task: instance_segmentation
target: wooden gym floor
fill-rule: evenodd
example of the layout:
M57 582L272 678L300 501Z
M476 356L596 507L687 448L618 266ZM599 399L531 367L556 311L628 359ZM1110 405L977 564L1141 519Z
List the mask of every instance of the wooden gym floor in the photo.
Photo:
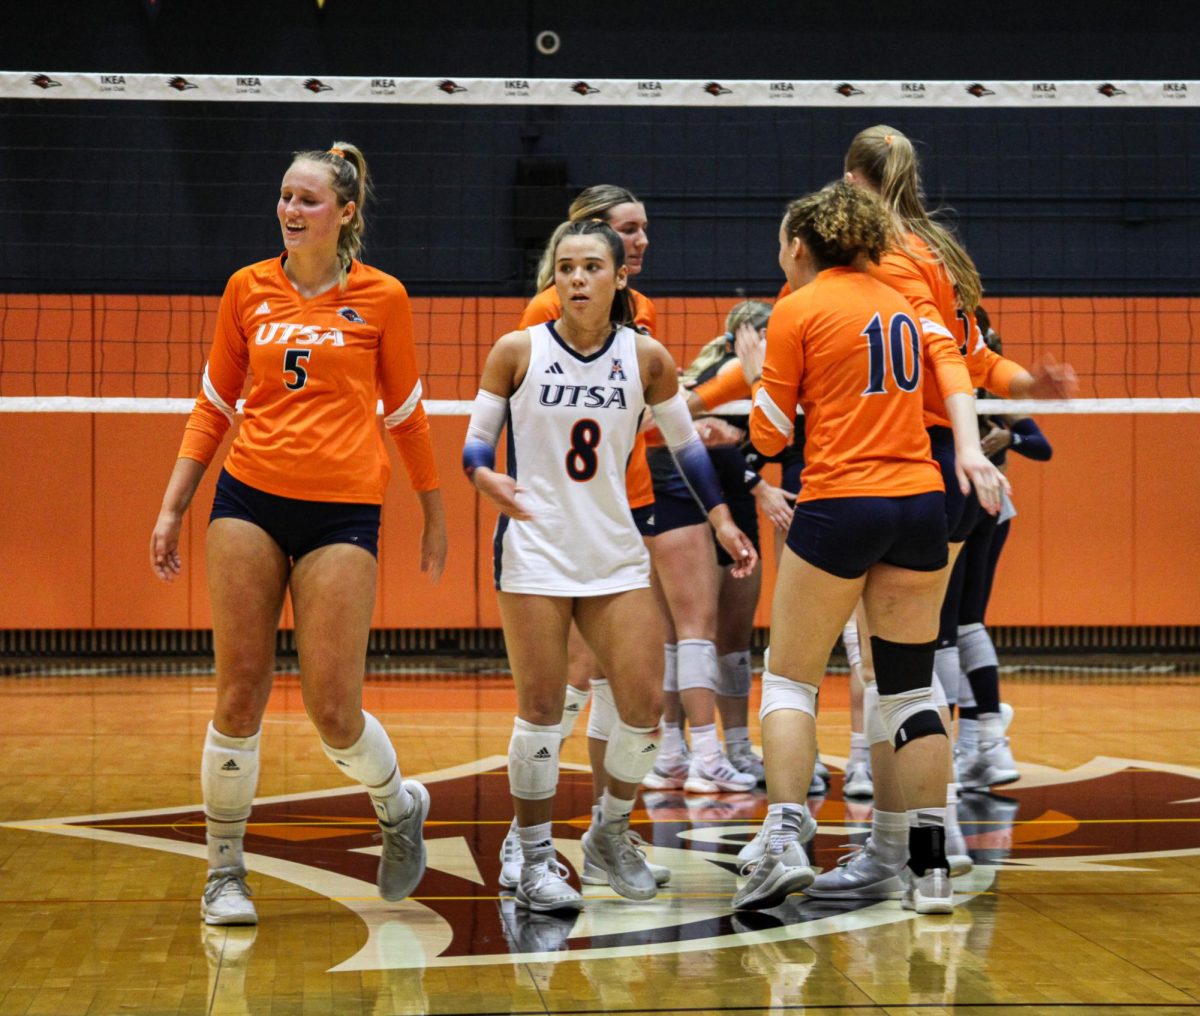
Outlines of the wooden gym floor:
M894 902L830 904L796 895L774 912L739 916L729 909L737 851L766 810L763 794L702 796L646 791L634 816L655 860L673 868L673 880L651 904L633 904L604 889L589 889L587 908L574 922L523 912L497 893L498 850L510 814L504 768L514 700L507 675L439 663L369 678L366 705L391 731L405 775L425 778L432 793L428 872L414 900L382 904L372 886L378 847L368 801L328 763L303 712L295 676L280 675L265 726L259 798L246 847L261 924L255 929L210 929L197 918L205 867L197 765L213 699L212 674L61 674L0 678L0 1014L206 1014L757 1013L801 1011L818 1014L1186 1013L1200 1008L1200 668L1146 673L1031 671L1004 676L1004 696L1017 710L1010 736L1024 777L998 794L967 794L960 815L977 867L956 883L960 904L951 917L913 917ZM827 679L819 722L822 755L836 772L830 794L810 802L820 823L814 860L829 867L870 806L843 802L838 769L849 745L846 678ZM555 831L561 856L578 868L589 794L582 728L565 746Z

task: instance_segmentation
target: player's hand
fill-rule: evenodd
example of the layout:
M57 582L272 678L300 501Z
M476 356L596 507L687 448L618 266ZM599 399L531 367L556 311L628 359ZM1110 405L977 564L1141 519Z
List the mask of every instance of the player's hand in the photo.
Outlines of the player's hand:
M517 521L528 521L534 518L518 501L518 495L525 493L526 489L517 485L515 480L506 474L484 468L477 468L473 476L473 481L477 489L505 515Z
M428 573L431 584L437 585L443 573L448 552L448 539L444 514L438 514L431 518L426 518L422 528L420 550L420 571Z
M160 580L171 583L181 571L181 560L178 549L182 520L182 514L163 509L160 513L151 536L150 545L150 563L153 571Z
M766 351L765 329L758 329L748 322L744 322L736 331L734 337L734 351L737 356L747 383L752 385L761 375Z
M1012 440L1012 432L1006 427L993 426L981 439L981 444L984 455L990 457L1011 446Z
M734 522L727 505L722 504L717 506L709 512L709 519L714 529L718 541L732 560L731 574L736 578L744 578L752 573L758 561L758 556L751 541Z
M776 529L785 533L790 527L794 513L795 495L773 486L764 480L759 482L752 488L752 492L761 511Z
M971 449L957 454L955 468L961 491L966 495L973 486L981 506L990 514L997 514L1000 510L1002 493L1011 494L1011 485L1002 472L987 459L981 450Z
M721 419L713 417L707 417L696 422L695 427L698 435L706 447L717 447L737 445L743 441L746 435L745 431Z
M1050 399L1068 399L1074 396L1078 390L1078 381L1075 370L1068 364L1061 364L1048 354L1031 370L1032 380L1028 394L1030 398L1045 400Z

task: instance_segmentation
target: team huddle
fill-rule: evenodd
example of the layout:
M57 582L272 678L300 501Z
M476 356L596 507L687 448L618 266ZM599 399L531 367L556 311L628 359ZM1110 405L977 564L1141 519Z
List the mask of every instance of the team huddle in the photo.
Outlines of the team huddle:
M584 902L550 835L561 744L586 706L594 801L579 880L649 901L672 874L649 860L630 819L640 787L715 794L767 785L768 816L744 849L734 909L770 909L800 890L820 898L892 898L923 915L953 910L953 878L972 864L954 814L959 784L983 788L1016 779L999 692L997 659L983 620L997 555L1013 511L1001 462L1008 447L1045 459L1050 449L1031 419L982 424L973 405L977 388L1017 398L1070 396L1072 371L1049 362L1032 373L992 350L978 272L961 245L924 211L913 144L897 129L876 125L853 138L840 180L788 204L779 229L779 262L787 281L775 305L746 300L731 309L725 330L683 373L656 338L653 302L630 286L648 248L646 208L631 192L605 184L582 192L545 248L535 297L516 328L490 350L466 433L462 465L475 488L501 511L494 542L494 579L518 701L507 766L514 818L503 845L500 884L530 911L579 911ZM292 593L305 703L331 760L368 789L384 835L378 885L385 900L411 895L425 870L422 828L431 800L420 782L401 779L394 749L378 721L361 709L362 669L373 601L378 520L387 462L374 427L373 381L425 515L421 567L440 573L447 544L403 286L357 260L368 174L360 151L340 141L328 152L298 152L285 176L278 213L286 254L236 274L223 300L217 340L151 543L152 565L164 580L179 572L178 523L223 435L248 369L253 375L242 426L223 468L207 537L219 694L202 762L210 866L201 911L208 924L255 923L240 847L257 781L259 731L271 680L270 655L285 590ZM844 793L875 797L867 845L818 875L804 851L817 828L805 800L828 777L815 745L818 690L838 638L845 640L855 694ZM771 636L761 679L761 758L749 747L750 641L759 588L759 516L780 532ZM337 439L291 450L272 440L272 424L299 411L337 423ZM257 346L252 337L280 313L320 328ZM760 475L764 462L780 463L778 488ZM948 737L955 705L961 710L955 752ZM352 593L330 607L330 582ZM335 325L343 342L315 342ZM503 470L495 449L507 428Z

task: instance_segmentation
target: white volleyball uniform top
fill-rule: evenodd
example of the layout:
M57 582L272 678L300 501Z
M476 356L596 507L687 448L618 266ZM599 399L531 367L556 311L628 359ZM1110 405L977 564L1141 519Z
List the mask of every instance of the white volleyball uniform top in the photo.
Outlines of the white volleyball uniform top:
M649 556L633 520L626 493L626 470L645 405L634 330L620 327L600 350L584 358L563 342L550 322L528 328L531 346L528 370L520 386L509 398L507 471L525 491L518 497L533 517L529 522L499 517L494 540L495 587L506 592L559 596L601 595L649 586Z

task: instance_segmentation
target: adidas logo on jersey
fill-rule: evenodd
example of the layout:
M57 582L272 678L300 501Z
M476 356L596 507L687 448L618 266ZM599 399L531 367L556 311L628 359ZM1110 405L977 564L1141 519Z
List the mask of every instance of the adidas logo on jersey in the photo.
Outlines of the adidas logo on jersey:
M565 372L559 363L555 362L544 371L545 373L556 374L564 374Z
M268 303L265 299L258 307L255 313L260 315L270 313L270 308Z
M240 768L234 759L230 758L221 767L222 771L229 772L240 772Z
M536 759L543 760L549 759L553 756L547 747L543 746L532 756Z

